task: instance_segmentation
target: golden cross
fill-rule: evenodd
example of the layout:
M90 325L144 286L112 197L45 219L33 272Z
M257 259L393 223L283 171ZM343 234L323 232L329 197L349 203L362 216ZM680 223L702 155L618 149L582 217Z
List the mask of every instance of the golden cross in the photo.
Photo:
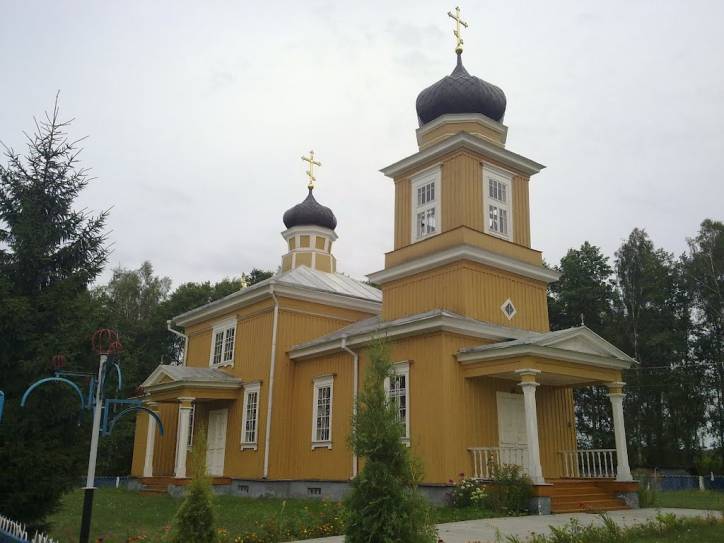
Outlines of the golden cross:
M454 35L457 40L455 52L459 54L463 52L463 40L461 36L461 25L466 28L468 27L468 23L462 20L460 16L460 8L456 6L455 9L455 16L452 12L448 12L448 16L456 21L456 28L454 31Z
M321 162L314 160L314 151L310 149L309 157L302 156L301 159L309 164L309 168L306 172L309 179L308 188L313 189L315 180L316 182L316 178L314 175L314 166L321 166Z

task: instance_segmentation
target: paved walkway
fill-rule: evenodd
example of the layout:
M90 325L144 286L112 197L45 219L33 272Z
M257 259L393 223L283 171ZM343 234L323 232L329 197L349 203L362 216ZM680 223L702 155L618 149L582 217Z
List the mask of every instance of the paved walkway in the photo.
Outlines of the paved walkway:
M439 537L444 543L495 543L498 533L504 541L506 536L517 536L523 539L533 534L549 533L549 526L562 526L569 523L570 519L577 519L581 525L600 524L602 519L597 515L586 513L574 513L539 516L509 517L476 520L442 524L438 525ZM694 517L720 513L701 510L685 509L664 508L660 509L645 509L614 511L607 512L608 516L622 526L629 526L642 523L655 518L658 513L672 513L681 517ZM342 536L307 540L303 543L341 543L345 540Z

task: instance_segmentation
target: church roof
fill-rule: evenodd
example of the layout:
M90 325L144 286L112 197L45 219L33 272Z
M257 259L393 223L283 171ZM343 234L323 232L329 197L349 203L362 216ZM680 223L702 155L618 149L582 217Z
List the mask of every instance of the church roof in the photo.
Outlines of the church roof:
M313 355L339 350L341 340L345 341L347 345L356 347L364 345L377 337L384 337L388 338L414 335L442 330L490 339L505 340L524 337L532 333L525 330L502 326L466 317L454 312L443 309L436 309L387 321L378 316L358 321L336 331L307 342L293 346L290 350L290 357L295 358L302 358Z
M283 222L288 229L297 226L318 226L334 230L337 225L337 220L331 209L318 203L313 194L313 188L310 186L308 194L304 201L296 205L285 212L283 216Z
M293 296L297 295L312 299L333 295L330 299L324 298L324 302L333 305L346 306L351 304L362 306L371 313L378 311L382 300L382 292L376 288L340 273L329 273L303 266L298 266L292 270L275 274L270 278L240 290L220 299L176 316L173 320L176 324L183 326L230 311L239 306L257 301L262 297L270 295L271 291Z
M506 98L502 89L475 76L470 75L462 64L462 53L458 53L456 66L452 73L422 91L417 97L416 108L420 126L425 124L445 114L476 113L481 114L497 122L502 122L506 108Z
M204 384L227 385L232 386L241 385L242 380L217 368L201 367L193 367L174 365L162 365L158 366L151 374L141 385L144 388L173 383L186 382L197 384Z

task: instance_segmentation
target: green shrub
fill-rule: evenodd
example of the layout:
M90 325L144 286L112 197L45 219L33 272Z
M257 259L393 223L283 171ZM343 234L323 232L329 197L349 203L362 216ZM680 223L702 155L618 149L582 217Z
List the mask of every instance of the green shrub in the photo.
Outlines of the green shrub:
M507 515L519 514L528 510L528 504L532 494L532 482L522 471L522 467L515 465L503 465L501 466L493 466L491 482L484 487L487 496L486 505L495 512Z
M387 344L379 341L368 351L369 361L367 367L364 386L358 396L356 414L353 418L350 445L359 458L364 460L364 467L351 483L351 491L345 501L347 516L346 543L433 543L437 540L429 506L417 487L422 476L419 462L411 456L409 448L401 441L402 431L398 418L396 405L388 399L384 389L384 381L391 376L391 365Z
M487 495L484 487L477 479L467 478L461 472L459 481L455 485L448 494L448 498L451 505L456 508L477 507L481 508L485 507Z
M638 494L639 496L639 506L643 508L648 507L653 507L656 503L656 496L657 492L656 487L656 480L648 477L644 477L640 479L640 486Z
M215 515L213 507L213 496L210 479L206 473L206 431L205 427L199 427L195 437L192 453L192 480L187 493L173 520L170 541L174 543L216 543L217 535L214 528L215 522Z
M713 526L718 527L724 525L721 518L680 518L671 514L657 515L656 520L650 521L643 524L629 527L622 527L618 525L606 515L600 515L602 525L595 525L583 526L575 519L571 519L569 523L560 527L550 527L550 534L545 535L539 534L523 539L516 536L509 536L505 538L506 543L572 543L632 543L643 540L650 541L678 541L678 538L672 537L676 534L687 533Z

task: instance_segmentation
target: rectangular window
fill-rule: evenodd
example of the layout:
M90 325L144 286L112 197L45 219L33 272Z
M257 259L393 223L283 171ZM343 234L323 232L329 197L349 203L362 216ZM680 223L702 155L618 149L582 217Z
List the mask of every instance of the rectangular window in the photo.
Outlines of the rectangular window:
M235 337L236 321L234 318L215 325L212 332L212 346L210 358L210 366L233 366Z
M409 363L403 361L402 363L394 364L392 368L392 374L389 378L385 380L385 390L389 400L393 405L401 426L402 435L403 441L409 442Z
M512 175L486 165L483 170L484 194L484 203L487 215L486 226L486 232L503 238L510 239L512 228L511 205L512 198L511 193L512 179Z
M258 418L259 400L260 384L248 385L245 389L242 422L242 432L241 449L252 449L256 450L257 446L258 432Z
M333 382L332 376L315 379L314 384L313 418L312 433L312 448L325 446L331 449L332 431Z
M413 178L411 182L412 188L412 242L440 232L440 167L427 171Z

